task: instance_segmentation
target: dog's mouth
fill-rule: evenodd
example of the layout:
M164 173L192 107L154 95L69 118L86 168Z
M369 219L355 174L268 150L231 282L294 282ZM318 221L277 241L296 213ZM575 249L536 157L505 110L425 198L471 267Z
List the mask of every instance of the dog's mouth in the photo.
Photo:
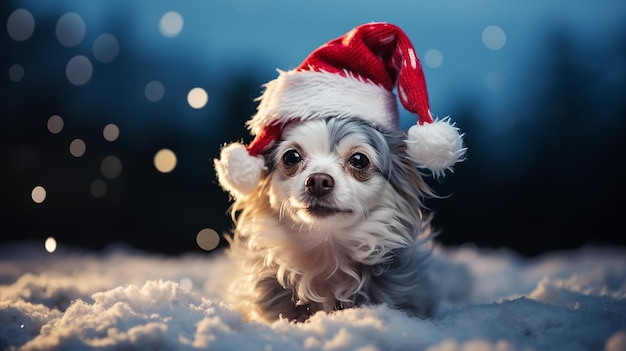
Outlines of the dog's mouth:
M353 212L349 210L348 210L329 207L317 205L313 205L304 208L309 214L318 217L326 217L338 214L350 214Z

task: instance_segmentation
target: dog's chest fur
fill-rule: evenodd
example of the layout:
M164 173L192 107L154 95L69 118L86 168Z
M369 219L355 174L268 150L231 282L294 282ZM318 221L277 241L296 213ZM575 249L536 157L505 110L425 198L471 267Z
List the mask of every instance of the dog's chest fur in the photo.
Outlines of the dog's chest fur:
M269 275L274 277L281 287L293 290L292 301L297 304L305 305L313 303L328 311L341 304L350 306L350 299L358 290L361 278L358 272L360 264L353 258L352 249L346 248L339 238L348 236L341 229L327 230L299 226L294 223L290 225L276 221L274 217L268 216L262 220L268 228L261 232L249 237L248 245L256 251L257 260L263 261L263 265L258 267L257 273L261 276ZM267 225L272 221L274 225Z

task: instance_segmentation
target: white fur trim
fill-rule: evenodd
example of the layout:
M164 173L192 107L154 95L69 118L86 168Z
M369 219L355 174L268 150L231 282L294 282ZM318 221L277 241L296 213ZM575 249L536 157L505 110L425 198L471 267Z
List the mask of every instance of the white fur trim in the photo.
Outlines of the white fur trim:
M220 159L214 159L214 166L216 170L219 183L224 190L227 191L236 199L240 198L251 193L259 182L262 172L266 169L263 157L252 157L241 143L232 143L222 148L220 155Z
M436 120L432 123L411 126L408 131L407 152L418 164L420 168L425 168L429 170L436 176L444 176L446 170L452 170L452 166L459 161L463 161L466 150L463 146L463 135L459 133L459 129L452 124L448 118L441 120Z
M395 94L381 86L354 76L346 71L346 77L335 73L310 71L284 71L278 70L279 76L266 84L264 93L258 98L260 102L257 113L248 123L252 135L258 135L265 126L275 122L286 123L294 119L306 120L331 116L342 117L359 117L366 120L379 127L386 129L397 128L399 124L398 117L398 109Z

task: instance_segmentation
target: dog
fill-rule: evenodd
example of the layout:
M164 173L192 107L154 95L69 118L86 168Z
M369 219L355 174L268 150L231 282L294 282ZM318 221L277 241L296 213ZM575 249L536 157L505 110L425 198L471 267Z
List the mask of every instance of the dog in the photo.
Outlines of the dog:
M282 139L264 155L268 168L255 192L243 200L234 202L231 209L236 225L228 253L238 263L240 276L235 278L230 290L234 305L252 319L271 321L281 318L302 322L318 310L327 312L367 304L384 304L422 318L429 315L435 303L426 269L427 247L433 236L430 225L430 218L423 213L423 196L435 196L424 181L414 162L406 156L405 134L399 130L383 132L365 121L358 119L328 118L288 124L285 128Z
M214 164L219 185L232 197L231 214L234 224L228 253L237 266L229 294L232 304L252 320L272 321L282 318L302 322L318 311L330 312L363 305L384 304L421 318L430 316L438 300L428 273L427 260L434 233L430 226L431 214L425 214L424 198L436 196L426 184L421 172L429 172L435 177L442 176L457 162L464 160L463 135L449 118L437 119L430 111L424 75L413 45L400 27L387 23L374 22L362 25L316 49L295 70L279 71L279 76L266 84L255 115L246 123L254 139L247 146L237 141L224 146ZM418 115L418 121L405 132L400 127L397 99L407 111Z

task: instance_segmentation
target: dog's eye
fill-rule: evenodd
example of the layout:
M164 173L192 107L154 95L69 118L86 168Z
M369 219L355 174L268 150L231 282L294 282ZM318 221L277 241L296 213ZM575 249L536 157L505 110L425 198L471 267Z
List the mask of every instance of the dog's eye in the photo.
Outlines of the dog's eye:
M352 167L359 169L363 169L367 167L370 163L370 162L367 156L366 156L362 153L355 153L350 157L349 162Z
M284 164L289 167L294 165L300 162L302 159L300 155L296 150L292 149L286 151L283 155L282 159Z

